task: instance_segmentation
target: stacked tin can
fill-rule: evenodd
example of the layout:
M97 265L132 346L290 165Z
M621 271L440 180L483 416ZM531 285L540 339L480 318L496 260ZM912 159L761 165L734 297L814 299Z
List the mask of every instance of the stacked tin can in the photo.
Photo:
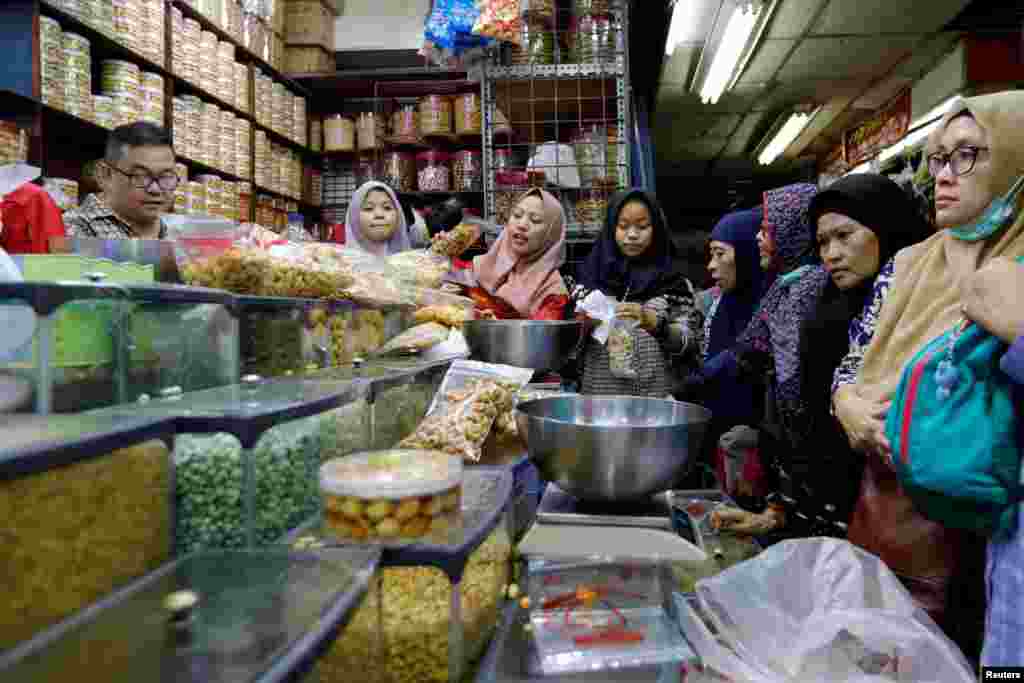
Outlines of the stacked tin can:
M218 51L216 63L217 75L217 88L214 92L224 101L233 105L236 99L235 84L235 46L226 40L218 43Z
M304 147L308 144L308 127L307 102L304 97L295 97L294 104L293 135L296 142Z
M323 190L323 179L322 172L314 168L311 173L311 178L308 202L314 206L319 206L322 204Z
M141 69L133 63L119 60L105 60L101 66L101 93L111 98L112 116L112 122L114 127L136 122L141 116ZM161 99L163 93L161 85Z
M200 124L201 128L200 149L200 156L199 161L209 166L215 166L219 163L218 159L220 150L219 136L220 126L220 108L211 103L203 102Z
M77 18L84 23L92 25L93 21L94 5L94 0L59 0L53 4L56 4L68 13Z
M270 116L269 112L272 96L272 80L257 69L256 72L255 89L255 115L258 123L266 127L270 127Z
M309 146L312 151L317 152L323 151L323 120L320 116L309 117Z
M281 180L281 160L280 162L281 152L280 147L274 143L269 143L268 170L266 179L268 188L275 192L280 192Z
M188 201L188 178L187 167L183 164L175 164L175 170L179 180L179 184L175 190L174 199L174 213L181 214L187 213Z
M217 66L219 43L216 34L208 31L202 31L201 36L198 65L199 86L208 93L217 93L219 84L219 70Z
M235 93L235 105L241 112L250 113L250 102L251 98L250 91L250 81L248 67L244 64L235 62L234 67L235 77L234 81Z
M251 140L252 132L252 126L250 121L243 119L236 120L236 151L237 175L242 178L252 178L252 144Z
M223 29L237 42L241 42L242 36L242 12L240 4L235 0L225 0L224 19Z
M181 96L181 107L184 119L184 125L180 130L176 121L175 126L175 140L184 139L185 156L196 161L200 161L202 133L202 108L203 104L198 96Z
M180 9L172 6L170 10L171 32L171 63L170 67L173 72L178 75L184 77L183 68L185 60L184 19L183 15Z
M268 140L265 132L261 130L256 130L254 137L254 158L255 164L253 169L254 175L254 181L257 186L264 187L268 187L271 175L270 170L270 152Z
M280 83L272 82L271 107L270 115L271 119L270 126L272 130L283 135L285 128L285 119L284 112L286 91L284 85Z
M186 213L194 215L207 213L207 208L205 188L203 184L197 181L191 181L187 183L186 194Z
M114 127L114 98L106 95L93 95L93 120L98 126L111 131Z
M149 72L142 72L140 82L140 119L159 126L165 126L165 103L164 80L160 74Z
M251 221L252 211L252 206L253 188L252 183L246 182L238 184L239 195L238 200L239 221L244 223Z
M224 208L224 217L233 221L239 221L240 217L239 209L240 183L234 182L225 182L223 188L223 194L222 196Z
M174 64L175 72L187 81L195 85L200 85L200 76L199 69L201 49L201 41L202 31L199 23L192 19L186 18L183 22L183 27L181 37L181 46L182 60L180 65Z
M222 181L220 177L212 174L203 175L197 176L196 180L203 186L206 205L206 212L210 215L217 216L221 215L222 193Z
M231 175L237 175L237 139L236 122L237 118L231 111L223 110L220 114L219 147L218 163L213 165Z
M139 0L113 0L114 37L121 44L137 52L142 52L140 39L141 9Z
M41 95L44 104L60 109L64 108L65 75L64 54L62 39L63 34L59 23L48 17L40 16L40 57Z
M88 40L77 34L66 32L61 35L63 49L64 69L64 108L68 113L87 120L93 120L92 80L91 61L91 46Z
M93 11L93 24L95 28L105 35L110 36L115 35L114 9L114 4L113 0L94 0Z
M160 0L139 0L140 10L139 39L139 49L145 56L155 63L161 66L165 66L166 53L165 44L166 32L164 3Z

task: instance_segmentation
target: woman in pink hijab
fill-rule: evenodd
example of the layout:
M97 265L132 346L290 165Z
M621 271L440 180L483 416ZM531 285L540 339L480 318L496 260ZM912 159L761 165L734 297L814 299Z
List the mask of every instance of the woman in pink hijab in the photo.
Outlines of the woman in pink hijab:
M558 269L564 262L565 230L566 218L560 202L548 192L534 188L523 195L513 210L502 234L487 253L474 259L471 267L477 283L467 294L476 301L477 309L494 318L509 319L562 320L569 302L568 291Z
M346 218L346 231L348 246L378 257L385 257L401 252L410 250L412 246L404 214L396 194L389 186L381 182L371 181L359 187L353 196L349 206Z

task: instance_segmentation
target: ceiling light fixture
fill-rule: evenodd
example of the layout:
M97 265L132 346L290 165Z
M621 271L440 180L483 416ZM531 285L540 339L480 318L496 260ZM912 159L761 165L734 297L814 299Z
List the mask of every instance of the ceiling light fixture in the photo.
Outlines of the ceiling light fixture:
M705 0L676 0L673 6L672 15L665 47L665 55L670 58L678 45L689 40L697 40L701 37L694 33L699 31L700 17Z
M769 165L774 162L803 131L820 109L820 107L807 112L794 112L788 118L776 131L759 154L758 160L761 165Z
M731 88L740 77L778 0L740 1L726 0L718 17L729 17L716 46L711 47L715 31L709 36L694 78L692 89L698 92L702 101L707 104L715 104L727 90ZM713 50L713 58L708 56ZM716 30L719 23L716 19Z

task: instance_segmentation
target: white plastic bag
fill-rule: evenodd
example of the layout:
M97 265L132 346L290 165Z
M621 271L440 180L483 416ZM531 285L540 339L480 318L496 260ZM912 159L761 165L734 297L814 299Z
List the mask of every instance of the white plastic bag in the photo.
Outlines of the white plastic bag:
M571 146L554 142L548 142L539 146L534 155L528 162L528 169L540 171L544 173L548 183L569 189L579 189L581 185L579 172L574 151Z
M615 317L615 313L618 303L614 298L607 296L598 290L594 290L583 299L577 306L577 310L585 314L591 319L600 323L594 330L591 335L595 340L602 344L606 344L611 328L611 322Z
M790 683L813 681L872 683L887 681L931 683L965 683L975 680L962 653L914 603L909 593L881 560L847 542L827 537L786 541L773 546L756 557L697 583L698 604L718 635L714 643L699 637L690 640L704 661L724 674L744 673L744 680L767 683Z

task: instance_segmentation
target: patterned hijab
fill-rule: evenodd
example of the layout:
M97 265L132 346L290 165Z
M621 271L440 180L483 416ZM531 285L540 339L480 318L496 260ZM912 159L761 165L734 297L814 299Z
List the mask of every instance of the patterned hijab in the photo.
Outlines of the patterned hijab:
M774 235L777 261L782 273L767 292L755 317L740 338L740 342L771 356L774 363L776 401L785 425L800 412L801 380L800 375L799 342L803 322L811 313L829 278L823 267L815 264L814 234L809 221L808 208L817 191L816 185L796 184L766 192L764 196L765 227Z
M346 216L346 232L351 246L364 252L381 257L386 257L412 248L404 212L395 192L386 184L376 181L370 181L358 188L352 197ZM389 196L396 209L398 225L390 240L386 242L375 242L366 238L361 229L361 209L368 194L374 191L382 191Z
M552 194L540 189L533 189L521 196L517 204L530 197L536 197L542 200L544 221L547 227L544 240L536 252L523 260L511 250L509 231L505 230L487 253L473 259L473 271L480 285L489 293L507 302L524 318L530 318L550 295L567 294L567 290L558 269L564 262L566 217L560 202Z

